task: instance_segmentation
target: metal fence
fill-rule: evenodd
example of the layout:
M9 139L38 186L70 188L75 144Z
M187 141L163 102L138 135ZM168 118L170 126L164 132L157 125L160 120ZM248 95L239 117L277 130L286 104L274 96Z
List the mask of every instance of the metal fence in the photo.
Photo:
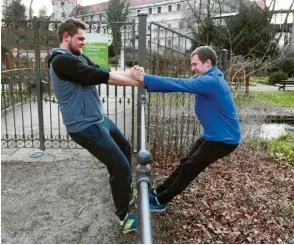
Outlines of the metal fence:
M160 156L167 163L174 154L181 154L190 144L193 140L200 132L200 126L198 121L194 115L194 95L179 93L150 93L148 97L148 107L147 128L148 130L147 141L150 145L153 157ZM190 55L194 42L191 38L172 30L157 23L151 22L148 28L149 32L147 49L148 47L147 71L152 74L174 77L190 77Z
M2 77L1 84L2 89L1 96L1 119L2 123L1 130L2 147L10 147L14 148L29 147L34 147L43 149L48 148L80 148L77 144L70 139L62 122L60 111L53 91L51 88L51 82L47 63L47 59L52 48L59 46L56 33L57 26L58 22L51 22L35 19L31 21L12 21L2 20L1 44L12 50L13 55L7 55L2 57L2 66L1 73ZM135 142L135 89L128 87L119 87L104 85L99 85L99 95L104 107L105 114L116 123L132 144ZM121 47L113 43L112 48L114 56L108 60L112 65L111 69L118 70L124 70L126 65L132 65L135 58L135 26L134 22L126 23L118 22L114 23L100 22L92 22L88 24L87 33L101 33L112 36L111 31L113 27L121 31ZM124 61L121 65L118 58L124 56Z
M55 96L51 88L51 82L46 60L51 49L59 46L56 34L57 22L48 22L35 19L31 21L8 21L2 20L2 43L10 49L15 49L14 54L17 58L6 60L6 70L2 69L1 94L2 147L24 147L74 148L80 147L69 138L62 122L61 116ZM137 46L136 35L142 27L135 25L135 22L125 23L89 22L87 33L102 33L112 36L112 28L120 31L122 48L114 45L115 56L109 59L115 69L126 69L126 64L130 66L142 59L147 73L175 77L190 77L190 53L198 44L191 38L159 24L152 22L145 27L147 34ZM168 94L148 94L147 117L146 121L147 133L147 141L154 156L159 152L163 157L167 162L171 154L181 154L189 146L196 136L200 134L200 125L194 114L194 95L178 93ZM132 144L133 149L138 149L140 119L137 112L137 90L129 87L119 87L99 85L99 96L104 106L105 114L116 123ZM221 55L219 66L225 69L225 55ZM124 64L119 64L120 57L124 57ZM220 56L222 51L217 51Z

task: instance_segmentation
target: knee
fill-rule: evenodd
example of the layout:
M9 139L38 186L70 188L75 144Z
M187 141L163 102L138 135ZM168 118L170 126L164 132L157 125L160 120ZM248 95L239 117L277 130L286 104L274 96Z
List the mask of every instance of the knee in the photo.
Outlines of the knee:
M130 176L131 174L131 170L130 165L126 162L118 161L115 167L115 170L113 172L114 175L118 177L123 177Z

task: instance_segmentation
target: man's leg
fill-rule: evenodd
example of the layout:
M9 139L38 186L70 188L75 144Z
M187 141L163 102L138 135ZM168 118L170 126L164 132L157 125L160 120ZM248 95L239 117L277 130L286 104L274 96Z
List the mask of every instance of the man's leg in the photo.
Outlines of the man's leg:
M111 120L106 117L105 118L105 122L107 123L109 130L109 132L111 136L115 142L124 154L128 160L131 168L133 167L131 166L132 160L132 151L131 146L129 142L119 129Z
M212 163L221 158L229 154L235 150L238 145L233 145L227 144L220 142L216 142L204 140L198 148L193 154L189 156L187 161L182 164L179 168L177 177L174 181L169 187L169 188L159 194L157 198L160 204L165 204L171 201L174 197L182 192L194 179Z
M176 180L180 171L182 165L188 160L189 156L190 156L199 148L202 143L204 139L203 138L199 138L193 143L191 148L187 155L180 160L180 164L177 167L165 181L155 189L158 196L161 192L162 192L168 189L172 183Z
M132 151L131 146L129 142L119 129L111 120L106 117L105 118L105 122L107 126L108 124L109 131L111 136L115 142L124 154L128 160L129 162L130 169L132 169ZM137 190L134 184L132 184L132 175L130 175L130 177L129 182L131 186L130 196L130 200L129 201L130 205L134 203L137 197Z
M70 135L72 139L80 145L85 148L91 153L99 160L107 166L108 171L110 175L109 179L110 183L117 216L119 216L120 220L123 220L129 211L129 201L130 187L131 171L128 159L126 157L114 141L110 135L106 126L102 123L100 124L95 124L91 126L83 131L78 133L71 133Z

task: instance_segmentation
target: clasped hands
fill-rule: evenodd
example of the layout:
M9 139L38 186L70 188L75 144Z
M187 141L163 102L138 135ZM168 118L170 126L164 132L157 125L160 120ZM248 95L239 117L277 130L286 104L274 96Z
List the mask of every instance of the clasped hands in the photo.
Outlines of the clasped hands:
M132 78L139 81L143 81L143 76L145 73L144 68L137 65L134 65L136 66L131 67L130 71L131 75Z

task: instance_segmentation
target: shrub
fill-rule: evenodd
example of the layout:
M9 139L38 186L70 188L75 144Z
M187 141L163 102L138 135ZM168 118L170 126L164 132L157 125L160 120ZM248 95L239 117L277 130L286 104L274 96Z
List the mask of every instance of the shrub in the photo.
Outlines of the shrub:
M286 80L288 79L288 75L286 73L282 72L275 72L273 73L269 76L268 83L272 85L273 85L280 82L282 80Z

